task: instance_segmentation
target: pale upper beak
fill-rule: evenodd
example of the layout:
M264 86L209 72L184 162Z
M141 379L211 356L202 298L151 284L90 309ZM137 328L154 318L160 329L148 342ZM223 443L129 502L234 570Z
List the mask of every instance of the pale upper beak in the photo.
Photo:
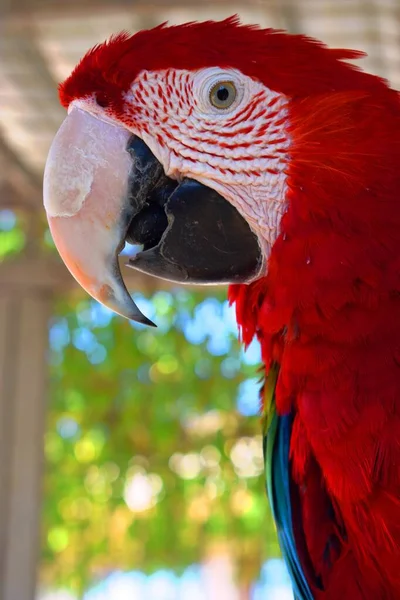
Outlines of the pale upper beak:
M127 291L120 272L118 257L127 240L143 246L143 250L128 264L133 268L158 277L181 283L238 283L254 280L261 272L264 264L262 252L256 236L235 208L214 190L191 179L183 179L179 184L166 176L160 163L142 140L117 123L93 115L79 107L73 106L54 139L47 160L44 177L44 203L53 239L64 262L79 284L94 298L120 315L144 324L153 325L140 311Z
M93 297L112 310L128 318L147 324L152 324L138 309L125 287L118 264L118 254L122 249L129 224L128 207L129 201L129 178L132 168L132 159L127 149L128 142L132 134L124 128L99 119L78 108L73 108L58 131L51 146L44 173L44 202L52 235L56 246L64 262L78 283Z

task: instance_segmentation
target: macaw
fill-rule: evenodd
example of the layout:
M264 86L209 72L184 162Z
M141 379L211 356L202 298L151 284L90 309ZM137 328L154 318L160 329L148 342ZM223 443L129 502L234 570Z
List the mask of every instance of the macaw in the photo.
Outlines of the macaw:
M131 35L122 32L89 51L59 88L61 103L69 111L49 150L44 177L44 203L55 244L72 274L90 295L123 316L152 325L136 306L124 285L117 258L127 241L144 247L130 262L131 268L175 282L196 284L229 283L229 300L234 303L243 341L247 346L255 335L260 342L265 373L262 412L267 487L281 546L298 600L391 600L400 598L400 234L400 96L383 79L366 73L347 61L361 57L361 52L331 48L303 35L244 25L235 18L174 26L163 25Z

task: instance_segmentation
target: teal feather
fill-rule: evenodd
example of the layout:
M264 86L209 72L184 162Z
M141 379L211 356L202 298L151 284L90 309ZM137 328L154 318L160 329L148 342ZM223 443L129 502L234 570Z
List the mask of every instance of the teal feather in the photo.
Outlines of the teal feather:
M292 423L291 415L283 416L278 416L276 412L273 395L275 389L276 373L273 373L272 389L268 386L272 382L267 380L266 396L269 396L264 417L265 421L264 442L264 450L266 485L273 516L277 527L279 541L284 559L291 577L294 593L296 600L313 600L313 596L301 565L293 532L290 485L289 459L290 439Z

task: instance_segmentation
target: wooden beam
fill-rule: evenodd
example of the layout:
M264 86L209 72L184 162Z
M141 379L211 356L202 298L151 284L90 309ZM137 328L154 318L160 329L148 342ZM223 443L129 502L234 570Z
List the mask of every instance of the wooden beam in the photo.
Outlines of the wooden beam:
M9 145L0 133L0 156L2 157L2 161L7 161L8 164L14 165L18 167L19 171L23 172L24 176L26 180L33 188L40 189L41 187L41 178L32 171L29 168L26 164L22 162L19 156ZM3 162L2 167L3 169Z
M278 8L288 11L294 6L300 10L306 16L326 10L326 3L319 0L203 0L151 0L84 0L71 0L64 2L57 0L9 0L5 0L6 4L2 9L4 16L11 22L16 21L24 23L31 23L32 17L50 16L56 18L80 16L122 11L126 13L130 11L135 15L156 15L160 11L166 12L177 9L184 9L188 11L198 12L203 9L210 9L210 19L215 10L226 8L230 14L239 13L244 10L265 8L265 10L274 12ZM347 2L344 0L332 3L330 7L331 16L362 15L364 8L363 3L360 3L360 8L355 7L354 2ZM397 8L393 2L380 2L379 9L381 14L394 14Z
M12 150L0 133L0 161L3 179L7 182L9 188L15 192L12 197L14 207L31 209L35 207L41 206L42 198L42 184L41 180L21 159L13 149ZM4 207L6 204L7 198L0 196L0 204Z
M13 0L5 14L8 18L12 18L27 22L32 15L44 15L61 16L66 15L70 17L77 14L90 14L110 11L114 13L119 10L126 12L130 10L136 15L154 13L161 10L167 11L173 9L199 10L199 0L151 0L137 0L133 2L128 0L87 0L83 2L79 0L70 0L66 3L55 0ZM232 14L244 8L243 2L238 1L233 3L228 0L202 0L201 7L213 9L226 7ZM259 8L261 0L247 0L246 9L252 6ZM264 4L274 4L274 0L264 0Z
M36 573L39 551L39 533L43 442L47 370L48 323L51 313L51 293L44 295L33 288L20 295L0 285L0 498L0 600L34 600L36 587Z
M66 111L61 105L58 98L58 83L55 79L49 67L47 60L42 51L37 39L38 35L31 20L24 23L9 23L5 40L7 51L7 55L11 62L15 56L21 65L35 74L36 85L42 92L46 100L46 108L50 100L52 107L51 114L47 116L48 124L57 128L66 116ZM34 94L30 94L29 99L29 104L38 116L43 110L43 98ZM8 76L11 82L15 81L16 85L20 85L20 81L17 74L15 74L11 68Z

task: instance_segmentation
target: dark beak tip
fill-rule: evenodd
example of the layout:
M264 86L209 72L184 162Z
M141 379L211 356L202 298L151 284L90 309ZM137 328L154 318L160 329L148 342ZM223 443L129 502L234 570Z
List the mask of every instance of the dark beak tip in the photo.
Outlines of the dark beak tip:
M126 313L125 316L130 320L139 324L157 328L157 325L147 317L140 311L136 305L135 304L135 309L131 312L130 313Z
M137 319L134 319L135 321L144 325L151 326L149 327L157 328L157 325L152 321L143 315L143 317L141 320Z

